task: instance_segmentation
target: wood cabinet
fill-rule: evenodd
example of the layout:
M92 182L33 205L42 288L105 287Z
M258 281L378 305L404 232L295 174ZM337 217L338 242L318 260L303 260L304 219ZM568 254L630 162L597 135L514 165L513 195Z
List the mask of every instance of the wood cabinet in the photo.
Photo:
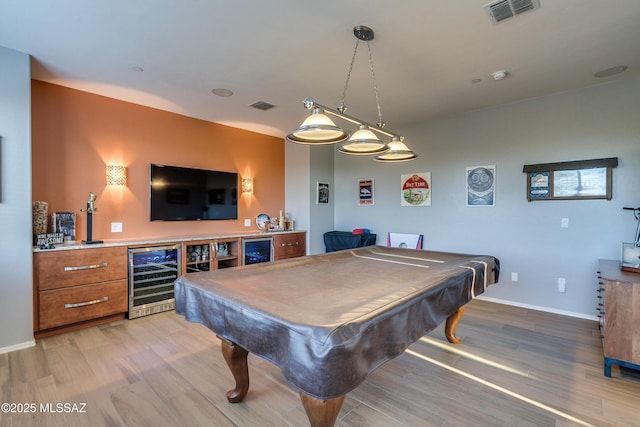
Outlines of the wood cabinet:
M111 321L119 318L123 318L128 309L127 247L111 247L74 250L56 250L49 252L38 252L34 254L34 334L36 338Z
M203 271L208 271L214 268L213 264L215 253L213 250L213 243L211 240L201 241L184 242L182 245L182 274Z
M618 365L640 370L640 323L640 274L620 271L620 261L606 260L599 260L599 285L598 294L600 301L599 307L600 326L603 344L605 362L604 371L605 376L611 377L611 365Z
M218 239L182 242L182 266L183 274L202 271L206 271L224 268L235 267L240 265L240 238L220 238Z
M213 241L215 256L214 264L216 269L227 268L239 266L241 257L240 252L240 238L220 238Z
M274 260L278 260L304 256L306 255L306 232L292 232L294 233L273 234L274 256Z
M37 249L34 253L34 335L36 339L73 330L123 319L129 311L129 282L128 249L140 247L141 242L130 242L121 246L95 247L82 245L45 251ZM177 241L180 245L181 267L176 265L175 270L184 274L238 266L242 264L242 246L240 237L213 237L208 239ZM274 260L306 256L306 232L273 233ZM150 245L154 242L145 242Z

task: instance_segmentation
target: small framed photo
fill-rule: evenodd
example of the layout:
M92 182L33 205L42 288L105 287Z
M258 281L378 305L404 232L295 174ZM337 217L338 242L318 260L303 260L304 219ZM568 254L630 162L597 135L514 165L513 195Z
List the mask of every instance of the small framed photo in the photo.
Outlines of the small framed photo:
M330 188L328 183L317 182L317 191L316 204L329 204Z

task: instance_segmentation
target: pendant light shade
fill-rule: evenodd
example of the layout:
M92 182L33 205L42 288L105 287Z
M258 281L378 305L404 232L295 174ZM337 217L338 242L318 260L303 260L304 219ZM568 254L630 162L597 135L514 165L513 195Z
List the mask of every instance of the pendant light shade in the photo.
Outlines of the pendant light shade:
M344 141L348 138L348 133L338 126L325 114L318 108L314 108L310 116L306 118L299 128L296 129L286 137L287 141L305 144L331 144Z
M384 162L391 162L408 161L417 158L417 155L413 151L409 150L407 146L399 139L394 137L388 145L388 150L386 153L376 156L373 160Z
M377 137L374 132L364 125L360 125L358 130L351 136L345 144L338 148L338 151L349 154L364 155L383 153L389 150L386 144Z

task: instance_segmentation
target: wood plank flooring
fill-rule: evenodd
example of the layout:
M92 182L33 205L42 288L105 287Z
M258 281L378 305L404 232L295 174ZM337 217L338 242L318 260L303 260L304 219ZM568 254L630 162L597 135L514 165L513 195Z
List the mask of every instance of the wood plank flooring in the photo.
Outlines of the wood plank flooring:
M456 346L446 343L441 326L413 345L402 355L374 371L363 384L347 395L336 426L561 426L640 426L640 372L614 367L613 378L603 377L602 345L595 322L476 300L470 303L457 330L462 343ZM0 355L0 401L16 404L36 404L32 413L0 413L0 427L45 426L306 426L308 422L297 393L282 378L278 369L268 362L250 354L250 391L243 403L229 405L224 394L234 382L221 355L219 341L212 332L201 325L187 322L172 311L132 320L126 320L39 340L35 347Z

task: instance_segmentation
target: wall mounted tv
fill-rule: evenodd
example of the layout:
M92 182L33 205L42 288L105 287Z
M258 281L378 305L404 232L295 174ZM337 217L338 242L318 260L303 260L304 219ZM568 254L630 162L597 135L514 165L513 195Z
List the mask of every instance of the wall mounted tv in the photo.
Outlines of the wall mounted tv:
M232 172L227 172L154 164L150 164L150 221L229 220L238 218L237 205L238 173Z

